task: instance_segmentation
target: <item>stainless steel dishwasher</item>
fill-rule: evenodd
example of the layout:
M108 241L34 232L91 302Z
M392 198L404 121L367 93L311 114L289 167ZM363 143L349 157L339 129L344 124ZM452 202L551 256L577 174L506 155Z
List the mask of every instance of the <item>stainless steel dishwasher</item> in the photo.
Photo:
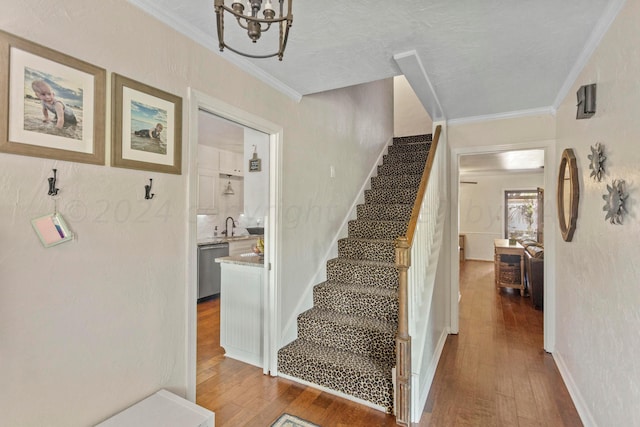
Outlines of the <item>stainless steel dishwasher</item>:
M220 264L215 262L216 258L227 256L229 255L229 247L228 243L216 243L214 244L204 244L198 245L198 302L206 298L220 294L221 284L221 273Z

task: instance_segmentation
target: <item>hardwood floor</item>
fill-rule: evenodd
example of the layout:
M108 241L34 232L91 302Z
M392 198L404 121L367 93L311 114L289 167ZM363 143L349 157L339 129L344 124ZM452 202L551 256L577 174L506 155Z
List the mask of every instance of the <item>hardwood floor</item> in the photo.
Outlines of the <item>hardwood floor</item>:
M413 427L452 426L582 426L581 422L552 357L543 350L542 312L532 309L529 298L520 297L519 292L512 290L495 291L492 262L467 261L461 266L460 334L448 337L420 423ZM395 417L284 379L264 376L261 369L223 356L224 351L219 345L219 298L198 304L197 404L216 412L216 427L235 426L267 427L284 411L325 427L370 426L395 426Z

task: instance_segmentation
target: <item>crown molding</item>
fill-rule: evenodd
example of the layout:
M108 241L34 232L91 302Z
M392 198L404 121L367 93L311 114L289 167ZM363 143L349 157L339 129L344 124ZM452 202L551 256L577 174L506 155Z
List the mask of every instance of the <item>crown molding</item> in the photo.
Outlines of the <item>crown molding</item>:
M453 119L447 121L447 125L457 125L490 121L515 118L548 115L555 116L556 112L555 108L551 107L542 107L533 109L521 110L487 115L475 116Z
M557 110L577 80L579 76L585 67L606 33L626 2L626 0L611 0L588 38L582 51L577 59L560 89L553 104L554 110Z

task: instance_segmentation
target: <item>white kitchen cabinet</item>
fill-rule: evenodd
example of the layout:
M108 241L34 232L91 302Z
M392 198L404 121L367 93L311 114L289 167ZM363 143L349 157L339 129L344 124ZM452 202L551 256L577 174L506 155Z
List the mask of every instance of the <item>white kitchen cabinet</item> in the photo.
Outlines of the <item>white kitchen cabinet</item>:
M197 156L198 167L205 169L218 170L219 166L219 154L220 150L216 148L200 144L198 144L197 148L198 158Z
M197 210L197 214L217 214L217 203L218 173L217 171L210 169L198 168L198 191Z
M263 368L263 287L263 266L250 266L221 262L222 279L220 315L220 344L225 350L225 356Z
M256 238L247 238L249 239L233 240L229 241L229 256L235 256L240 255L245 253L249 253L253 252L253 248L256 244L258 239Z
M244 158L243 153L237 153L229 151L221 150L219 152L219 170L220 174L223 174L237 176L243 176L244 168Z

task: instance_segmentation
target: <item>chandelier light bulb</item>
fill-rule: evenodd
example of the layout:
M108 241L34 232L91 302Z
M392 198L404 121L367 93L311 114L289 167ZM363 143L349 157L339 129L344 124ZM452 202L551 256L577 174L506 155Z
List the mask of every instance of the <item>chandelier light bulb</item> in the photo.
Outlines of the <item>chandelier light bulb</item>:
M266 20L267 19L272 20L275 16L275 11L272 4L271 0L267 0L267 2L264 7L263 14Z
M236 13L243 14L244 9L244 5L240 2L238 1L234 1L232 4L232 8Z

